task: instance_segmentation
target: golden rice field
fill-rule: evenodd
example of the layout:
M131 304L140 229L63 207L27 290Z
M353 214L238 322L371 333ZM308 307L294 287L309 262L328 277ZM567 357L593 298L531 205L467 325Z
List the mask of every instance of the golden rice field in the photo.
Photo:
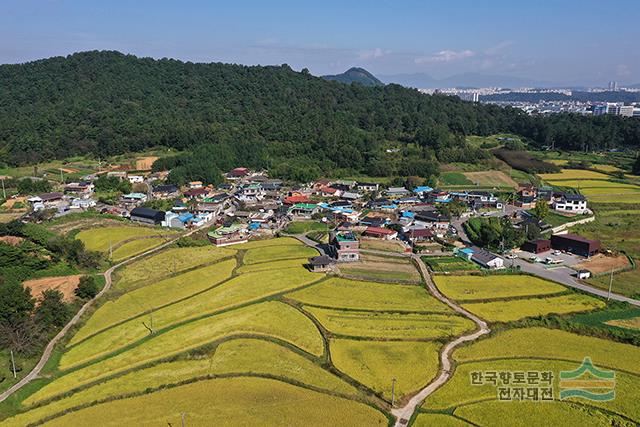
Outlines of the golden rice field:
M395 389L395 397L399 399L420 389L436 376L439 368L439 351L441 344L437 342L370 341L345 339L333 339L330 343L331 360L337 369L389 399L391 398L392 379L396 378Z
M399 339L434 339L460 335L464 332L473 329L475 324L466 318L456 315L409 313L389 313L361 311L347 311L305 306L305 310L309 312L327 329L334 334L351 337Z
M157 310L161 307L203 291L230 277L237 263L232 259L184 273L126 293L116 299L108 301L101 305L73 337L69 344L73 345L103 329L151 310Z
M557 185L582 189L586 191L592 189L608 189L609 191L630 190L640 191L640 187L634 185L611 181L601 180L595 180L586 179L582 180L557 180L559 181L552 180L548 181Z
M160 238L147 238L135 240L125 243L123 245L112 251L111 261L119 262L125 259L130 258L162 244L163 243L167 242L167 239L158 237Z
M550 314L561 314L588 311L604 307L605 303L596 298L581 294L569 294L567 295L521 299L506 301L501 301L470 303L463 304L464 308L486 320L492 322L507 322L514 321L525 318Z
M275 380L260 378L225 378L201 381L131 398L104 403L57 418L46 425L53 426L77 426L98 425L102 426L145 425L181 425L181 414L185 413L185 422L190 426L226 426L253 425L257 419L261 426L299 425L316 426L337 425L345 423L351 426L384 426L389 423L383 413L365 404L295 386Z
M232 246L235 250L246 250L258 248L262 248L280 246L294 246L296 245L302 247L304 246L300 241L294 238L290 237L281 237L276 239L254 240L241 244Z
M566 291L565 287L533 276L523 275L469 276L435 276L433 279L440 291L448 297L458 301L481 300L516 297L546 295L558 293Z
M255 264L265 262L270 262L274 260L310 257L318 255L318 252L314 249L306 246L296 245L289 245L287 246L272 246L261 248L249 249L245 254L243 260L243 264Z
M141 393L148 389L153 390L164 386L176 384L210 375L221 375L247 372L281 377L342 395L359 395L354 387L320 367L308 359L284 347L268 341L253 339L239 339L221 343L212 353L205 356L164 363L132 372L87 388L79 392L36 408L8 420L6 424L25 425L30 424L72 408L121 396Z
M356 309L386 311L419 311L439 313L448 313L450 309L430 295L423 287L411 285L396 285L352 280L341 278L331 278L308 288L288 294L288 298L294 299L308 305L314 305L335 308Z
M273 271L267 276L259 272L240 275L209 290L147 314L141 318L135 318L106 330L88 339L73 347L63 355L60 361L60 369L66 369L104 355L137 341L147 336L149 332L142 321L157 331L172 325L225 309L260 300L270 296L308 284L319 279L318 275L301 269L294 272L286 270Z
M117 271L114 288L120 290L130 290L136 287L146 284L151 283L170 274L175 274L202 264L215 262L223 258L235 255L236 251L228 248L218 248L213 246L197 247L171 248L132 263Z
M411 427L429 427L433 426L444 427L468 427L472 425L460 419L454 417L450 415L439 413L420 413L415 419Z
M24 401L29 404L67 392L73 389L130 369L139 367L144 364L173 356L219 339L235 336L257 335L277 338L314 355L320 356L324 350L322 338L312 321L290 306L276 301L270 301L188 323L183 326L153 336L131 349L69 373L48 384Z
M128 239L150 236L174 234L174 232L147 227L137 226L115 226L113 227L108 227L92 228L80 231L75 237L83 242L88 250L104 252L108 251L110 246L114 246Z
M265 262L254 264L249 264L240 266L237 270L238 274L239 273L266 272L271 270L288 269L292 268L299 269L304 267L308 262L308 258L297 258L293 259L276 260L271 262Z
M640 356L640 348L631 345L612 342L604 339L583 336L563 331L536 327L495 332L490 337L460 348L453 353L458 365L452 379L423 402L421 416L427 421L432 415L429 411L446 411L452 418L456 417L481 425L514 425L513 420L522 418L518 425L566 425L568 419L574 425L635 425L640 419L640 406L634 397L640 384L640 369L635 362ZM497 402L497 388L493 384L471 385L471 373L481 371L511 372L516 371L551 371L554 377L553 382L555 400L551 403L533 403ZM616 371L615 383L616 399L609 401L587 401L574 398L567 401L559 401L559 372L576 370L587 355L599 369ZM536 407L547 409L537 412ZM573 402L580 403L577 407Z

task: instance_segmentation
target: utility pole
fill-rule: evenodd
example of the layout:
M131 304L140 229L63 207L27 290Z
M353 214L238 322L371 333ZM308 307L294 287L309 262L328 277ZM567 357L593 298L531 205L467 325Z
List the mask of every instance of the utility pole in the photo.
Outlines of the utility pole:
M10 350L12 365L12 367L14 379L18 378L17 377L15 363L14 354L12 349Z
M6 190L5 188L4 175L1 180L2 184L3 198L4 199L6 199Z
M64 184L64 182L63 171L61 167L60 169L60 173L61 183Z
M112 241L110 238L109 245L109 259L112 260Z
M391 399L391 403L392 409L395 405L395 389L396 377L392 378L392 382Z
M612 266L610 276L610 281L608 291L607 301L609 301L611 296L613 279L613 274L614 270Z
M186 413L182 412L181 415L181 426L184 427L185 427L185 417Z

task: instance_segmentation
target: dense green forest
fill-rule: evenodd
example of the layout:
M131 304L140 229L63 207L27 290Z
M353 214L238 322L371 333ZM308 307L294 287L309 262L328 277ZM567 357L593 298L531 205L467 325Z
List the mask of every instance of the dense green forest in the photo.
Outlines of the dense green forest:
M603 149L623 146L640 147L640 121L613 117L585 117L570 115L531 117L516 109L469 103L444 95L429 96L397 85L367 87L357 84L347 85L312 76L305 70L297 73L288 66L246 66L215 63L199 64L168 59L157 60L107 51L93 51L21 64L0 66L0 162L18 165L88 153L103 156L141 150L154 146L166 146L201 154L186 154L169 161L177 169L172 178L177 182L189 175L215 174L215 169L233 166L267 167L284 177L307 177L329 171L357 172L380 176L425 174L437 170L437 162L478 161L489 156L487 151L467 146L463 136L472 134L483 135L506 132L522 135L540 146L554 142L556 148L577 149Z

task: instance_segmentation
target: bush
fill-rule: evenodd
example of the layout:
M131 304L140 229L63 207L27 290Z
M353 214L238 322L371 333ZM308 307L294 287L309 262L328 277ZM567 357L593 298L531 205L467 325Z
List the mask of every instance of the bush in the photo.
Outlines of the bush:
M83 299L92 299L97 295L100 290L98 284L93 276L85 276L80 277L80 282L75 290L75 294L78 298Z

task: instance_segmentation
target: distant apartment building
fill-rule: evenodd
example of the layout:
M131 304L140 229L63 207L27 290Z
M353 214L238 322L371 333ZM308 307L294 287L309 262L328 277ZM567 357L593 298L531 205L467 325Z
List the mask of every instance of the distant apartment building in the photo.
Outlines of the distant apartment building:
M630 105L626 106L620 106L619 109L619 115L625 117L633 117L634 113L634 106Z

